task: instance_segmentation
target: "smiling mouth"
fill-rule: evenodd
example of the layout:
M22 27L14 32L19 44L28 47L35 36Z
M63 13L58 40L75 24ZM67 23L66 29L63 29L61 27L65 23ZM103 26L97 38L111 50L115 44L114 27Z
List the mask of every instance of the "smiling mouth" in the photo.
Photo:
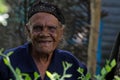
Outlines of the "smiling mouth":
M38 43L37 44L42 47L47 47L53 44L52 42L54 41L38 41Z
M50 43L54 41L49 40L40 40L36 42L41 43Z
M53 41L51 41L37 41L40 43L49 43Z

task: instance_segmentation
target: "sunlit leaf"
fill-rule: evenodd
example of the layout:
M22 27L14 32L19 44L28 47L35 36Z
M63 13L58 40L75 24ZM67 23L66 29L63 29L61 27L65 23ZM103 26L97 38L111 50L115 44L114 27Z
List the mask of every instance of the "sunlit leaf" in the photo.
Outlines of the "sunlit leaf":
M34 72L34 79L37 80L40 76L37 72Z
M117 60L113 59L110 65L111 65L112 68L115 67L116 63L116 61Z

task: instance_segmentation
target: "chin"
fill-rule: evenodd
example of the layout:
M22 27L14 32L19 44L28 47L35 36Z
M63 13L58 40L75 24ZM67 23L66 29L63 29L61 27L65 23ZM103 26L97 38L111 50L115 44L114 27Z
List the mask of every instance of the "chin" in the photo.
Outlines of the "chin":
M43 49L45 50L42 49L41 51L40 47L38 50L37 48L37 51L40 55L41 53L44 54L49 54L53 53L53 50Z
M43 55L43 53L46 54L50 54L54 52L55 49L52 44L52 47L51 45L49 46L44 46L46 45L42 46L40 44L36 44L34 47L36 52L40 54L42 53Z

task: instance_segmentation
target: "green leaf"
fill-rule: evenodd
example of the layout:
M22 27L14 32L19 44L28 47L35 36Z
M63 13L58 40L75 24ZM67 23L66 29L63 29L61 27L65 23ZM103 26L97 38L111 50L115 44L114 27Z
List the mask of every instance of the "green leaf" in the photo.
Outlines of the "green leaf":
M66 78L69 78L73 76L71 74L67 74L63 76Z
M65 62L62 62L63 67L65 70Z
M60 79L60 75L57 73L55 72L52 74L54 79L59 80Z
M113 59L110 65L111 65L112 68L115 67L116 63L116 61L117 60Z
M114 76L114 79L116 80L120 80L120 77L118 76Z
M28 74L25 78L25 80L32 80Z
M51 79L52 79L52 74L48 71L46 71L47 76Z
M83 73L85 71L83 69L79 67L77 70L79 73Z
M0 14L6 13L8 11L8 7L5 2L4 0L0 0Z
M89 80L91 78L91 74L89 73L87 73L86 76L86 80Z
M101 73L103 75L107 74L106 73L106 69L104 68L102 68Z
M34 72L34 79L37 80L40 76L37 72Z
M21 72L19 68L15 68L17 69L15 70L18 75L21 75Z
M9 60L8 62L7 58L3 58L4 63L8 66L9 64Z
M111 71L111 67L108 65L106 65L105 68L107 72L110 72Z
M95 80L101 80L101 75L100 74L93 76L97 79Z
M25 77L25 80L32 80L30 76L28 75L30 74L24 73L19 74L23 77Z
M13 51L12 51L8 53L7 56L9 56L13 54Z
M107 65L111 62L109 60L106 60L106 65Z

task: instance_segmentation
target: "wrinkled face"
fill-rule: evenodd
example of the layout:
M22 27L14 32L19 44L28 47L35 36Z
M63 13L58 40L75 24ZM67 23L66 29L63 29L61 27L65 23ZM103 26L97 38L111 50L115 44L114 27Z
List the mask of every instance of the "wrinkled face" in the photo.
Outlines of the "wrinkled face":
M30 18L30 23L31 24L27 25L28 32L29 31L28 33L30 38L32 42L33 49L38 52L41 53L43 53L48 54L53 53L53 52L58 45L58 44L61 39L63 32L63 28L60 24L60 23L56 17L48 13L40 12L42 13L38 13L34 15Z

